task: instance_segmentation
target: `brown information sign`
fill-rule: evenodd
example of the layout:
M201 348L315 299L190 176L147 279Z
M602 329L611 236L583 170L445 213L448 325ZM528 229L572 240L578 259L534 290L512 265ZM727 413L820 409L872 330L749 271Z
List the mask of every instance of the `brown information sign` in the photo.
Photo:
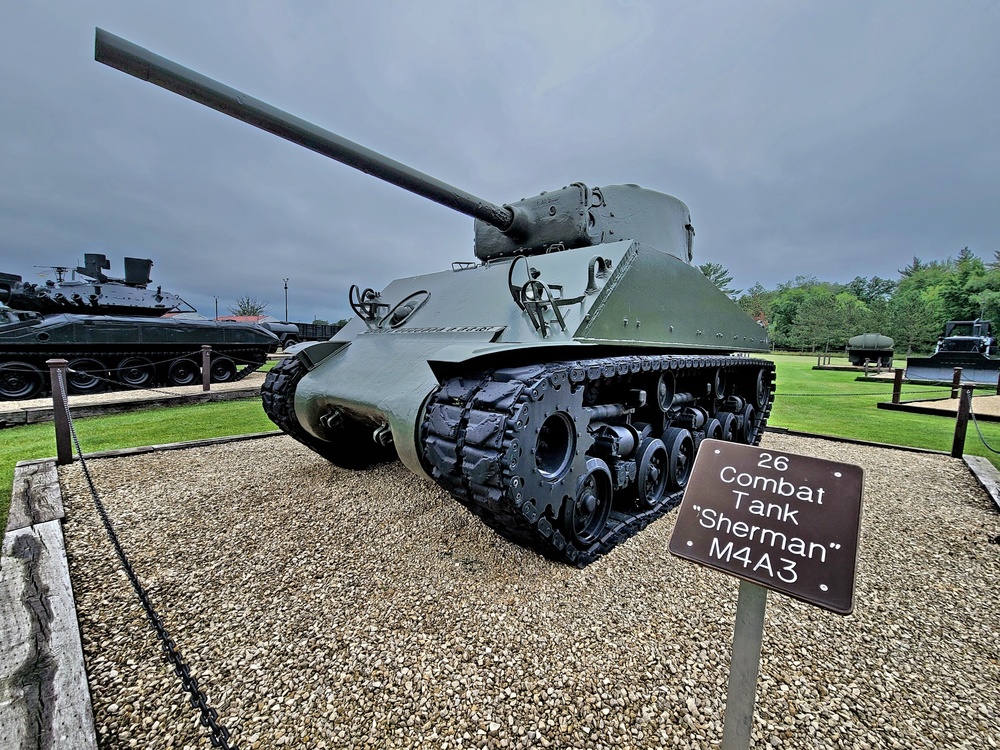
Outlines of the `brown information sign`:
M704 440L698 452L669 544L671 553L844 615L852 613L863 486L863 470L858 466L717 440Z

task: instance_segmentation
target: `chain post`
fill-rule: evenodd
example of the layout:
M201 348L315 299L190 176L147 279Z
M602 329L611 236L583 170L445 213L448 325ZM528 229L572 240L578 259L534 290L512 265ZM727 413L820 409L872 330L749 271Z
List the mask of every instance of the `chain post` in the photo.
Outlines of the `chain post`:
M203 391L207 392L210 391L211 371L210 361L211 359L211 345L201 345L202 361L201 367L202 373L202 381Z
M904 370L900 368L896 368L894 371L894 377L892 397L892 403L896 404L900 403L902 385Z
M964 452L964 448L974 386L971 384L966 384L961 386L961 392L951 453L951 456L955 458L961 458Z
M959 393L961 386L961 379L963 368L961 367L954 367L953 376L951 387L951 393L950 398L954 399L959 398Z
M50 372L50 388L52 396L56 447L57 451L57 464L62 465L71 463L73 458L66 392L66 368L69 362L65 359L54 358L46 361Z

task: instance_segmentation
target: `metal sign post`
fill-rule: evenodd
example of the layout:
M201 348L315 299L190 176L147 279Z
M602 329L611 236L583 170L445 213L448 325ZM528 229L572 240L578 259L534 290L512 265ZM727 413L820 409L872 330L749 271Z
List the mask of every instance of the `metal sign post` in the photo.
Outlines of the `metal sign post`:
M749 747L754 710L756 685L758 676L767 593L767 589L744 580L740 585L733 639L733 646L722 745L723 750L739 750Z
M852 613L863 488L863 470L857 466L711 439L701 444L669 544L671 554L741 578L733 642L733 653L726 709L723 743L725 750L749 747L768 588L843 615Z

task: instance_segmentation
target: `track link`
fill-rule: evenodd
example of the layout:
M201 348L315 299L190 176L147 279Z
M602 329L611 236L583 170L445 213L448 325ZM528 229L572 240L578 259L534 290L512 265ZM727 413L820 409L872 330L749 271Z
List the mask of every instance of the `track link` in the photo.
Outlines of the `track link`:
M715 423L716 417L729 426L728 438L758 445L773 402L773 362L743 357L656 355L614 357L499 369L446 381L431 395L420 430L424 464L430 474L462 504L503 537L556 560L582 567L601 557L679 504L684 490L676 486L651 505L634 502L635 458L609 450L590 426L605 421L634 426L656 437L685 420L696 446L707 434L690 421L692 407ZM567 516L580 492L579 483L588 470L588 457L600 457L611 467L615 485L613 507L601 529L584 535L575 534ZM663 381L686 388L682 405L662 410L657 403L657 386ZM732 413L727 408L746 409L745 403L754 407L752 412ZM563 441L570 443L564 451L558 447Z

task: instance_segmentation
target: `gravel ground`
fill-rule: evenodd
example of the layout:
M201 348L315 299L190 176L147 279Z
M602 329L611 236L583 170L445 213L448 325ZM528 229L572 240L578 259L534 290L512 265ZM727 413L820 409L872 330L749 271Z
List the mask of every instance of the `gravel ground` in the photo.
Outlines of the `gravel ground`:
M318 748L699 748L719 745L738 583L735 579L673 557L667 552L673 514L583 571L557 565L499 539L435 486L415 478L397 463L359 474L336 469L284 436L228 445L89 462L93 476L142 581L219 715L243 749L291 746ZM1000 517L961 461L945 457L767 434L765 447L859 464L866 470L864 518L854 615L843 617L773 593L768 598L753 746L793 748L984 748L1000 744L1000 545ZM209 748L98 522L77 464L59 469L68 510L67 543L101 748Z

